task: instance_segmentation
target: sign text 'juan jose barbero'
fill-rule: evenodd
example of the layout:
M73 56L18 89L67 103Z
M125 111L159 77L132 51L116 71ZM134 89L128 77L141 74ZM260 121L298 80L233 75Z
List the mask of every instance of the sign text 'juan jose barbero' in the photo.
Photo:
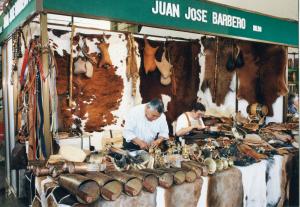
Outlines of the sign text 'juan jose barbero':
M166 2L164 1L155 1L153 6L152 9L152 13L156 15L168 16L174 18L184 18L187 20L192 21L196 21L204 23L209 23L222 26L235 28L240 29L246 29L246 19L241 17L231 15L217 12L215 11L209 11L205 9L198 8L194 8L189 6L188 7L187 9L182 10L180 4ZM212 22L207 22L209 21L210 18ZM212 18L207 17L210 15L211 17Z

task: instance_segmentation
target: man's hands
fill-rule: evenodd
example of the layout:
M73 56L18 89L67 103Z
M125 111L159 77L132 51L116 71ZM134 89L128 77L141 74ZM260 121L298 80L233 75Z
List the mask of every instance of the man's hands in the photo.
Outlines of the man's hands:
M151 147L155 148L156 147L157 147L162 143L163 139L164 138L159 138L155 140L151 143Z
M196 125L192 127L194 128L193 129L201 130L207 128L207 127L200 125Z
M138 145L141 149L146 150L150 148L151 147L156 148L154 147L158 147L161 144L164 139L163 138L159 138L155 140L149 144L146 142L138 138L136 138L132 140L134 144Z
M136 138L131 141L135 142L133 143L139 146L140 148L144 150L144 149L148 149L149 148L149 144L146 142L140 139Z

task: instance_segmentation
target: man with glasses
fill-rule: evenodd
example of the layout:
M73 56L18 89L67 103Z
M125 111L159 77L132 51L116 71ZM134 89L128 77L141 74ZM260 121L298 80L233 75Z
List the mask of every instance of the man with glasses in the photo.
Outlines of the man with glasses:
M166 117L163 112L164 112L164 107L163 102L159 99L154 99L147 103L139 105L132 108L127 115L125 119L125 124L123 132L123 136L124 138L123 143L124 149L131 150L137 150L142 149L146 150L151 147L155 147L161 144L162 141L169 138L169 131L166 119Z

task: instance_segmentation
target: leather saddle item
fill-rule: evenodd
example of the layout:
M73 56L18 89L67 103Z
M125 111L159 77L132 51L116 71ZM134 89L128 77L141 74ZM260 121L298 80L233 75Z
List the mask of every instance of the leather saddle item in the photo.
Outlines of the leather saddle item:
M155 58L155 54L157 51L159 47L154 48L150 46L149 42L148 41L145 36L144 41L145 41L144 54L144 67L146 74L149 72L153 72L156 68Z
M165 85L169 85L171 82L171 77L170 77L172 73L172 67L173 67L170 63L166 58L166 51L165 51L162 56L161 62L159 62L155 60L155 62L161 74L161 78L160 80L161 84Z

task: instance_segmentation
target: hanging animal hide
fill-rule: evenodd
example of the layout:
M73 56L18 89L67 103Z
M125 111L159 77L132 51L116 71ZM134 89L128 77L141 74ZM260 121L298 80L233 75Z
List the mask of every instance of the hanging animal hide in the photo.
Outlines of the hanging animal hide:
M239 86L237 94L237 98L240 99L245 99L249 104L253 104L257 101L256 96L256 83L258 76L258 72L259 68L256 64L256 60L253 54L253 45L254 43L244 41L240 41L242 42L239 42L239 46L242 52L243 52L244 60L245 65L238 70L237 71L237 75L239 79Z
M285 79L287 60L287 52L286 47L274 45L263 44L262 46L257 48L256 51L259 55L259 60L257 64L259 68L259 92L257 95L258 102L267 105L269 111L268 115L273 117L273 111L272 106L273 104L279 96L283 96L287 94L288 90Z
M116 68L110 67L106 70L104 70L95 65L93 70L93 74L91 78L87 78L88 72L83 75L77 75L73 76L73 99L74 107L70 108L68 105L68 82L69 72L68 67L70 55L64 50L62 56L55 51L55 56L59 70L58 71L57 81L58 105L58 113L59 131L70 132L74 134L80 133L72 130L72 126L76 125L76 129L78 132L76 120L86 120L85 125L81 124L80 130L83 130L88 132L101 131L103 127L115 123L116 120L114 116L111 112L118 109L120 102L122 99L122 92L124 88L122 77L116 74ZM100 46L101 44L108 47L108 44L102 42L104 38L109 40L110 36L97 35L95 34L88 35L80 34L85 38L89 39L90 43ZM88 50L90 58L96 60L95 62L101 62L102 58L100 59L96 52L92 53ZM74 48L79 44L79 37L75 35ZM74 120L74 116L79 118ZM121 41L121 37L117 40Z
M147 75L149 71L150 72L153 72L156 68L155 59L155 55L159 47L154 47L156 48L151 47L151 46L148 41L146 37L144 39L145 44L144 47L144 68Z
M140 86L140 90L143 101L145 103L156 97L161 98L162 94L170 97L171 101L166 106L167 110L166 114L169 125L169 129L172 129L171 124L183 112L190 110L190 104L197 100L197 91L198 93L200 79L199 78L200 68L198 56L200 52L200 46L199 41L183 42L185 41L169 41L165 44L167 52L169 50L170 59L173 66L172 77L177 87L174 87L174 83L165 86L161 84L161 75L160 71L156 70L154 72L146 74L144 67L143 59L141 59L140 74L141 83ZM151 41L151 44L156 47L160 47L156 55L156 59L161 62L160 58L162 57L163 49L163 42L155 41ZM142 57L144 50L144 43L143 39L135 38L139 45L139 51Z
M172 67L173 67L168 61L166 58L166 51L165 51L162 56L161 62L158 62L156 59L155 62L161 74L161 78L160 80L163 85L169 85L171 83Z
M109 45L108 43L102 42L98 44L97 45L97 46L99 49L101 53L101 58L98 64L99 69L100 68L104 68L107 69L111 67L112 66L112 62L108 51Z
M205 57L205 70L204 79L201 86L201 90L204 92L208 87L210 91L212 96L212 101L219 106L224 103L226 95L229 91L235 89L230 89L230 85L234 74L234 69L237 65L235 63L235 58L238 57L236 53L237 50L236 45L232 39L224 38L212 38L202 37L201 41L204 47ZM239 63L238 65L239 67L243 64Z
M136 55L136 48L134 38L132 34L129 34L127 38L127 48L128 52L126 70L126 74L128 81L132 78L132 96L135 96L136 94L136 83L138 78L139 78L137 62Z
M238 44L243 54L244 62L245 63L237 72L239 80L239 86L237 96L240 99L245 99L249 104L258 103L266 105L269 109L268 116L272 116L273 114L272 104L274 103L279 96L285 95L288 91L286 84L285 75L287 60L287 55L286 48L282 46L258 43L253 43L240 40Z

